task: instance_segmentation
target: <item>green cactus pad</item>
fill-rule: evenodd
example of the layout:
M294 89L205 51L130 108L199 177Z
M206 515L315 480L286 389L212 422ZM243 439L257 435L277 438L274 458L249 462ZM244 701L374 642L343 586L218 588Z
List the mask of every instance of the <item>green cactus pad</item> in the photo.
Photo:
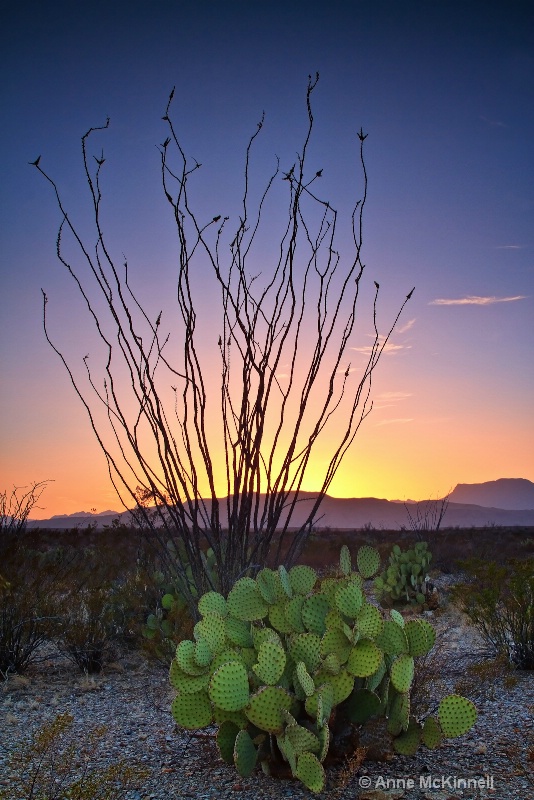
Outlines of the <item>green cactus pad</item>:
M436 631L430 622L424 619L420 619L419 622L420 625L423 629L427 638L427 653L431 650L435 643L436 639Z
M433 642L427 628L423 625L423 620L409 620L405 626L404 630L408 641L409 650L409 654L416 657L426 654L431 649Z
M287 599L293 597L293 590L290 582L288 573L286 569L282 564L278 568L278 574L283 588Z
M355 618L362 607L363 601L363 592L355 582L351 581L344 586L341 586L336 593L335 600L337 609L343 614L351 618Z
M328 724L325 722L318 730L317 734L321 747L318 757L321 762L325 762L324 761L328 753L330 742L330 732Z
M438 718L440 726L444 736L448 738L454 738L462 735L468 731L476 721L477 713L475 706L470 700L458 695L449 695L440 702L438 709Z
M234 762L237 770L240 775L245 778L251 775L256 765L258 752L249 734L246 730L240 730L236 737L234 747Z
M386 654L391 655L397 655L408 652L408 642L403 629L394 620L385 620L383 630L376 639L376 643L381 650Z
M297 762L296 775L308 789L313 792L318 793L323 790L325 782L325 773L322 765L316 756L312 753L308 752L304 752L298 757Z
M405 622L404 618L401 613L397 610L395 609L391 609L390 612L391 619L398 624L401 628L405 628Z
M357 677L366 677L371 675L376 672L383 658L382 652L372 640L368 639L363 639L358 641L351 651L347 663L347 671L351 674Z
M201 597L198 602L198 610L203 616L211 612L217 612L221 617L225 617L227 614L227 606L225 598L220 594L214 591L210 591Z
M309 631L322 636L325 631L325 617L330 610L330 606L327 598L320 594L315 594L305 599L302 608L302 617L305 628Z
M225 622L223 616L213 611L206 614L194 627L194 636L196 640L204 639L213 654L217 654L223 650L227 644Z
M438 721L430 715L425 721L423 728L421 739L424 744L430 749L435 749L441 745L443 738L443 734Z
M199 665L195 658L195 643L190 640L183 640L178 645L176 651L176 660L181 670L191 676L197 676L202 674L206 671L204 666Z
M203 728L211 724L213 717L211 704L207 693L203 691L191 694L179 693L174 699L171 705L171 712L177 724L184 728L192 730Z
M369 603L364 602L356 618L357 629L362 637L372 639L376 639L382 632L384 628L384 621L378 608Z
M284 649L280 646L270 641L264 641L259 649L257 662L253 667L254 671L265 684L272 685L276 684L280 679L284 671L286 663L286 655Z
M364 724L369 719L379 712L381 704L379 696L374 692L366 688L353 689L353 691L347 701L345 708L346 713L350 721L356 724Z
M305 664L303 661L299 661L296 666L296 676L300 685L308 698L315 692L315 686L314 682L312 678L308 672Z
M284 759L289 763L293 777L296 777L296 754L289 739L284 734L276 736L277 745Z
M330 653L322 660L320 668L325 671L332 674L338 674L341 668L341 664L339 659L336 653Z
M219 727L216 738L218 747L222 760L231 765L234 765L234 747L236 738L239 732L240 728L232 722L226 719Z
M251 670L253 666L257 659L257 651L253 648L240 648L239 653L240 660L247 669L247 670Z
M364 546L360 547L357 553L357 564L359 573L366 579L371 578L378 570L380 566L380 556L378 551L374 548L365 544Z
M172 686L182 694L195 693L207 689L210 677L209 672L196 676L192 676L186 673L179 667L178 663L175 658L171 664L169 672L169 678Z
M262 619L267 615L269 607L267 603L262 596L255 580L249 577L245 577L238 580L234 585L228 596L227 602L229 613L236 618L247 621L252 621Z
M256 583L262 597L266 603L271 604L283 599L284 593L281 586L278 574L269 568L264 568L256 575Z
M344 623L342 629L346 637L351 643L352 646L360 639L359 634L356 628L352 628L346 623Z
M346 669L342 669L338 675L332 675L321 670L314 675L314 680L317 686L319 686L324 683L328 683L333 687L334 695L333 706L339 705L342 702L350 695L354 687L354 676L349 673Z
M385 674L387 669L384 657L382 659L376 671L371 675L367 677L365 684L365 688L375 691L380 684Z
M282 633L289 633L293 632L293 627L286 614L286 610L288 601L286 600L279 601L269 607L269 621L273 628Z
M242 729L247 728L250 723L243 711L227 711L215 706L213 709L214 722L218 725L222 725L226 722L232 722L237 728Z
M343 545L340 552L340 569L341 573L345 576L350 576L352 569L352 565L350 552L347 546Z
M311 567L303 565L298 565L293 567L289 571L289 579L294 594L299 595L308 595L313 589L317 580L316 572Z
M322 721L329 719L334 703L334 689L331 683L322 683L311 696L307 697L305 704L305 710L310 717L317 719L319 710L321 710Z
M302 607L306 597L298 594L288 601L285 607L285 611L287 619L291 627L291 632L304 633L306 629L302 619Z
M345 623L344 619L340 612L337 609L333 608L328 613L325 618L325 624L327 630L332 629L337 629L342 630ZM332 605L336 606L335 605L335 591L331 600ZM327 596L325 592L325 596Z
M391 666L390 671L391 682L397 691L402 693L409 691L414 677L414 661L413 656L406 654L402 654L394 660Z
M321 579L321 588L320 593L327 598L329 604L333 609L335 606L335 597L336 593L342 584L342 580L338 578L329 577Z
M249 687L247 671L243 665L235 661L230 661L220 667L212 676L208 689L209 697L215 705L224 710L231 711L238 711L244 708L248 704L249 698Z
M408 692L402 693L394 692L391 697L391 685L390 690L391 701L389 710L388 731L391 735L395 736L399 735L402 731L407 729L409 723L410 707L410 696Z
M281 712L282 707L291 712L293 703L293 699L289 692L280 687L272 686L266 686L261 688L254 694L250 698L250 702L245 712L249 720L260 729L270 733L277 734L281 733L284 723L284 719Z
M201 667L205 668L211 663L213 656L208 644L205 640L201 638L196 643L194 647L194 659L197 664Z
M320 654L324 657L331 653L335 654L341 664L345 664L353 647L343 630L335 629L327 629L321 640L320 649Z
M294 751L297 755L307 751L315 753L320 752L321 746L318 738L312 732L298 724L291 724L286 727L285 732L285 737L290 741Z
M232 661L244 664L244 659L241 651L236 648L226 648L215 656L209 667L210 671L210 676L224 664Z
M295 664L300 661L304 662L308 671L312 674L317 668L321 659L321 640L317 634L311 633L300 634L292 638L290 642L289 649L290 655Z
M393 740L393 747L396 752L402 755L409 756L413 756L416 752L419 746L421 739L421 726L413 719L411 719L408 726L407 730L403 732Z
M250 623L236 618L228 616L224 619L226 636L231 643L238 646L247 648L253 646L253 641L250 629Z

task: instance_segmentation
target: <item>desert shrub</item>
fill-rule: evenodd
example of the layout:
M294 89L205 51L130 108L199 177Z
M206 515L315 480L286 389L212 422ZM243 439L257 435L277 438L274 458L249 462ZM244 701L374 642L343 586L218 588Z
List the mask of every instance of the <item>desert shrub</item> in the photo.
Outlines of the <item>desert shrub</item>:
M522 560L514 559L504 563L488 562L475 558L459 562L468 577L466 582L453 587L452 596L468 616L486 642L498 652L504 653L512 664L521 669L534 669L534 557Z
M374 586L377 597L383 604L408 603L421 605L425 603L427 591L427 570L432 557L426 542L417 542L414 546L403 552L397 544L393 546L386 569L375 579Z
M471 699L484 698L495 699L501 687L512 689L517 683L516 673L506 654L500 652L493 658L478 659L467 667L461 678L456 682L454 687L455 691L468 695Z
M294 776L313 792L322 792L325 782L324 759L345 761L363 748L413 755L421 743L432 750L445 739L461 735L471 728L477 716L473 702L455 694L440 700L437 714L420 721L411 714L410 697L417 660L434 648L435 630L426 619L405 620L398 610L383 612L364 594L365 582L376 574L381 563L376 549L364 545L357 553L357 570L353 570L348 548L342 547L337 575L322 578L309 566L260 570L255 579L246 576L237 580L227 597L211 590L198 600L199 621L194 626L193 639L180 641L170 669L170 680L177 692L171 709L178 726L191 730L218 725L217 744L223 760L235 766L242 777L250 776L259 761L265 773Z
M0 676L5 677L11 673L23 673L36 658L38 650L41 645L48 637L48 618L36 617L35 608L29 600L22 602L20 597L4 592L0 598Z
M4 676L11 673L23 673L39 656L39 649L44 642L53 637L58 620L57 594L56 590L62 569L60 562L46 557L43 553L28 548L23 535L10 536L3 534L1 543L2 567L5 576L0 587L0 674Z
M72 730L73 717L67 713L59 715L36 731L21 747L16 747L8 757L8 768L14 777L8 787L0 788L0 800L82 800L117 800L146 777L148 772L122 759L104 768L94 767L93 762L97 756L99 743L107 730L103 727L96 727L86 732L82 740Z
M93 674L101 671L105 663L115 660L117 652L117 644L124 627L124 619L120 609L110 601L112 590L110 586L86 587L72 596L63 597L61 632L56 638L56 644L59 650L85 673Z

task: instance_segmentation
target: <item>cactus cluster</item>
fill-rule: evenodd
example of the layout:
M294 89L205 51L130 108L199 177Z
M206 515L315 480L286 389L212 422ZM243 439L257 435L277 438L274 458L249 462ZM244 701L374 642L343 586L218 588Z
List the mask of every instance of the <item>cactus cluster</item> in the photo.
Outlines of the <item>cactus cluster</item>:
M361 547L357 556L357 570L353 570L348 548L342 547L338 576L320 579L309 566L260 570L255 579L246 576L237 581L227 597L212 591L200 597L198 606L201 618L194 628L193 639L180 642L170 669L170 680L177 693L171 707L175 722L185 729L195 729L217 724L217 741L221 757L246 778L259 762L265 772L272 772L277 762L285 763L293 776L314 792L321 792L325 783L324 761L337 728L347 727L356 732L372 718L385 716L393 747L400 754L413 754L420 744L434 749L445 737L459 736L470 728L477 716L472 702L453 694L442 701L437 716L427 718L423 724L410 714L410 693L416 659L434 647L435 631L427 620L405 620L398 611L382 612L366 598L363 584L379 570L379 554L372 547Z
M183 544L179 541L177 549L173 542L169 541L166 546L171 557L185 565L185 577L180 578L176 577L173 581L166 580L164 574L160 571L156 571L152 576L152 580L162 593L161 606L147 616L146 622L142 629L142 634L145 639L152 641L153 649L156 655L164 660L171 657L182 626L188 610L183 581L187 582L188 591L195 599L198 594L195 587L191 568L187 560ZM213 551L210 547L206 553L202 552L202 558L207 579L211 585L217 587L219 583L216 558Z
M425 603L426 595L427 570L432 557L426 542L418 542L411 548L403 552L397 544L393 546L389 559L389 566L374 580L374 586L377 597L381 602L389 603L402 602L421 605Z

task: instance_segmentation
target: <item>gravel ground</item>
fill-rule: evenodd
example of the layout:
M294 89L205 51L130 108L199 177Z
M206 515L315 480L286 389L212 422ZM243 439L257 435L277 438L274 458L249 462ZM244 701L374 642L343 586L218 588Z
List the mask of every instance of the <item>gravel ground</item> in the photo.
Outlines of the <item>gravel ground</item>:
M212 730L193 736L176 730L169 708L172 697L165 668L147 661L139 654L126 654L119 662L108 666L103 674L91 679L80 675L71 663L56 657L34 665L25 676L13 676L5 682L0 693L0 791L13 785L17 776L8 759L9 753L20 752L21 743L37 728L64 711L74 716L72 730L80 751L90 729L99 724L107 727L92 763L99 768L121 758L146 768L149 775L122 796L127 800L163 800L189 798L200 800L260 800L267 798L316 798L297 781L280 780L266 776L259 770L246 780L219 759ZM405 798L409 800L447 800L481 798L500 800L530 800L534 795L534 676L528 672L515 672L516 685L508 686L506 676L470 687L480 715L473 730L459 739L449 741L436 752L421 748L413 759L397 756L385 761L365 761L356 772L344 774L340 768L328 770L327 788L320 798L374 800ZM481 651L482 641L451 606L433 615L447 673L442 685L432 680L429 664L427 687L438 699L462 678L470 661Z

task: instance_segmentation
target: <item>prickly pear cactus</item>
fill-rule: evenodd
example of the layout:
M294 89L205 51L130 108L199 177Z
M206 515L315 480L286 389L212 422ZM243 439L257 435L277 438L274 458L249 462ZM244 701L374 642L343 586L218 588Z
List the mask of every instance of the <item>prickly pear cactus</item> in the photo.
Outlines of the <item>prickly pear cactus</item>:
M239 578L227 598L212 590L198 600L200 619L193 629L193 639L180 642L170 668L170 680L177 693L170 710L179 726L191 730L217 724L217 742L222 759L235 766L240 775L247 778L259 763L265 773L280 774L284 769L313 792L321 792L325 785L325 759L338 740L337 731L350 729L356 742L364 726L382 717L394 750L401 755L413 755L421 744L432 750L445 738L463 735L477 719L473 703L454 694L441 700L437 715L420 722L410 714L410 693L418 658L431 651L435 640L434 628L425 620L405 620L397 610L381 611L370 599L366 587L381 567L378 552L369 546L361 547L354 561L346 545L341 552L337 576L319 580L314 570L306 566L261 570L256 577ZM414 554L402 561L399 548L393 554L400 564L410 564ZM422 564L429 556L424 548L418 549Z
M393 546L389 559L389 564L386 568L374 581L374 588L378 599L384 604L405 603L423 605L426 600L427 569L432 557L426 542L417 542L414 546L406 551L402 551L398 545Z

